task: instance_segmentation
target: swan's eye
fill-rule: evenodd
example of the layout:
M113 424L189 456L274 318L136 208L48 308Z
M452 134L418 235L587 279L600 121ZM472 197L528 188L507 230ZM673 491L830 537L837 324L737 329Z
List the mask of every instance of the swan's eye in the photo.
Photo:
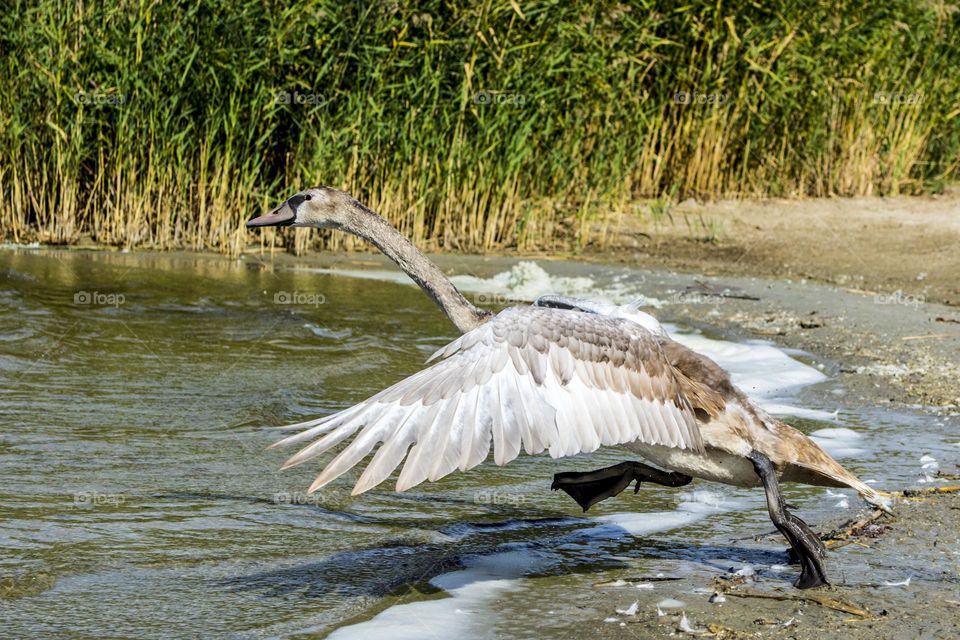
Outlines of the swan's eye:
M289 207L296 211L298 206L304 201L311 199L311 195L302 194L298 194L288 199L287 203Z
M308 194L304 196L305 201L306 200L312 200L312 195Z

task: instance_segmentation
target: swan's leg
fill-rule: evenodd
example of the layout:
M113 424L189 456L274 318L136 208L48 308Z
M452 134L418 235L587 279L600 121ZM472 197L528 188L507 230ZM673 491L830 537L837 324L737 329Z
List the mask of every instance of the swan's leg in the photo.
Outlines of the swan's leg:
M790 513L782 497L774 466L768 457L754 450L749 457L765 489L769 514L774 525L788 540L802 567L801 574L794 586L801 589L816 587L828 583L823 564L825 548L822 542L800 518Z
M685 486L693 479L689 476L674 472L666 472L639 462L627 461L610 467L590 472L563 472L555 474L551 489L561 489L569 495L586 511L595 504L607 498L616 496L629 486L636 479L635 494L639 489L640 483L645 481L671 487Z
M797 518L798 524L802 527L806 529L806 535L816 548L818 554L821 559L825 559L827 555L827 548L818 535L813 532L804 521ZM792 565L802 564L802 560L794 548L790 547L788 550L788 563Z

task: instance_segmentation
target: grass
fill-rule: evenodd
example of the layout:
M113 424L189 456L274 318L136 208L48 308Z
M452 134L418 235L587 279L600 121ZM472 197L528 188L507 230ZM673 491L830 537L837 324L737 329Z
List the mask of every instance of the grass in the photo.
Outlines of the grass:
M369 2L240 0L121 0L114 2L9 0L0 14L0 225L7 240L71 243L84 239L120 247L188 248L240 253L251 241L301 252L311 247L353 247L351 237L286 230L253 235L242 222L307 185L330 184L348 189L425 247L480 252L507 246L541 250L603 242L611 219L638 197L669 201L696 198L915 194L960 178L960 10L943 2L899 0L878 3L816 0L779 3L653 2L579 4L562 2Z

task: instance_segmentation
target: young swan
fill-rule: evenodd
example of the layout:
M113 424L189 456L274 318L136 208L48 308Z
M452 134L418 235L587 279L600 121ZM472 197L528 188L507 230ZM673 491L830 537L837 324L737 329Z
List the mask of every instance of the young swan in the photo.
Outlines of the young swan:
M656 319L632 306L620 307L600 302L553 296L541 297L534 305L508 308L494 315L469 303L442 272L386 221L345 193L327 186L301 191L270 212L249 221L247 227L290 226L340 229L371 241L418 284L463 334L432 357L437 362L366 400L332 415L288 427L304 430L276 444L311 443L286 461L285 468L310 460L349 440L311 485L310 492L324 487L377 449L353 490L361 494L385 480L403 462L396 489L402 491L426 480L435 481L456 470L466 471L487 459L492 443L495 463L502 465L516 458L522 448L528 455L548 451L554 458L595 451L602 446L621 446L662 468L631 460L589 473L556 473L552 487L567 492L585 509L621 492L634 481L680 487L698 478L740 486L765 488L770 519L789 541L802 569L795 585L804 589L826 583L824 545L802 520L790 512L778 489L781 481L855 489L870 503L888 510L882 497L836 462L807 436L764 412L731 383L729 375L713 361L671 340Z

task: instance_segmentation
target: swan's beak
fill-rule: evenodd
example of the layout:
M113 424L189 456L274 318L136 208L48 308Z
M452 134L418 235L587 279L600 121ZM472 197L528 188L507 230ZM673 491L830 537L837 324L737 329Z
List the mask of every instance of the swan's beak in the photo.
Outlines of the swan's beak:
M296 217L296 213L287 200L279 206L268 213L252 219L245 224L247 228L274 226L288 226L294 224Z

